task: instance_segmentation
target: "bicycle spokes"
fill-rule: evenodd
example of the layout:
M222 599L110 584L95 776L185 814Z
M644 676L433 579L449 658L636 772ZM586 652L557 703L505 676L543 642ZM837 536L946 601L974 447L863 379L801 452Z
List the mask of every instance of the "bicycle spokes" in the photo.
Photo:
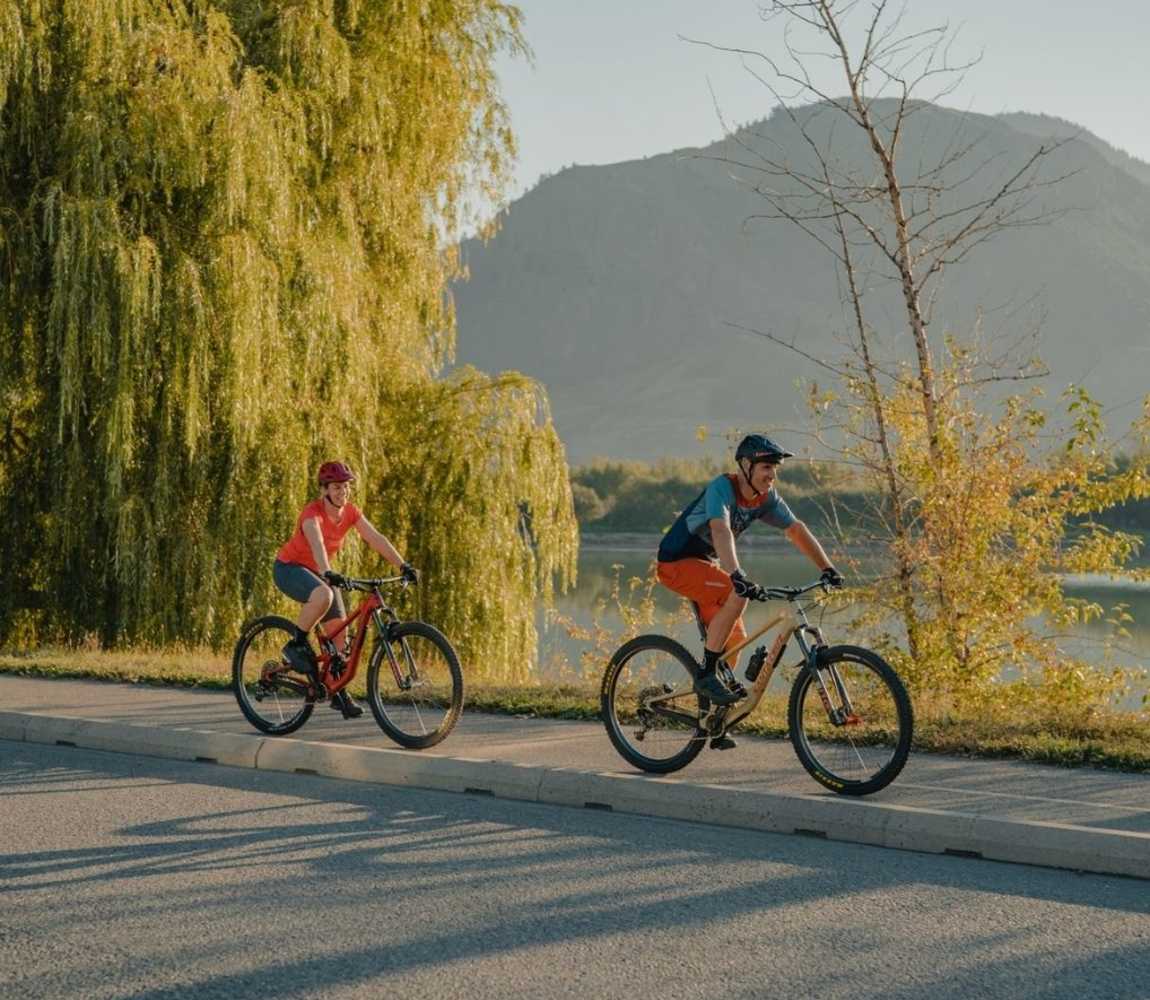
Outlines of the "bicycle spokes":
M655 647L637 650L618 666L608 693L608 716L617 738L652 770L678 757L684 749L700 739L699 730L700 720L699 701L691 686L691 676L685 664L667 649Z
M275 618L262 620L240 640L233 663L233 686L236 697L245 716L254 726L264 732L280 735L290 732L302 725L310 711L307 680L299 674L283 659L282 647L293 636L290 623Z
M847 687L843 679L842 672L837 665L832 664L828 667L816 670L813 675L814 682L817 686L819 697L826 712L829 721L833 726L854 725L862 725L862 718L854 710Z
M866 663L841 661L820 669L809 678L798 704L800 736L809 754L825 772L844 782L856 783L869 781L889 766L899 749L902 725L897 695L885 677Z
M636 708L637 733L645 733L653 729L677 728L683 725L696 726L699 718L698 699L690 686L682 685L677 689L667 682L641 689L635 696ZM641 740L644 735L637 735Z
M462 706L462 678L457 656L445 637L432 627L421 623L405 623L392 629L378 646L369 669L369 695L377 720L390 735L404 746L415 747L431 746L440 741L454 725Z
M283 724L296 716L301 701L306 701L307 685L292 676L291 667L281 659L277 661L267 660L261 668L258 683L246 686L250 696L270 710L266 714L272 720Z

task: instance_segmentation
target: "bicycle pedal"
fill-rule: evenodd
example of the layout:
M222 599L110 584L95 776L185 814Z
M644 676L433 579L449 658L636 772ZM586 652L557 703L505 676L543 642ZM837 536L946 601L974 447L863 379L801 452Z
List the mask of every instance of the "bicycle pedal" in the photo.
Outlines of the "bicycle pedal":
M723 726L728 710L728 706L721 706L716 709L700 720L700 725L709 736L716 737L723 735Z
M729 666L725 661L721 661L718 665L718 673L725 686L736 695L741 698L745 697L747 693L746 689Z

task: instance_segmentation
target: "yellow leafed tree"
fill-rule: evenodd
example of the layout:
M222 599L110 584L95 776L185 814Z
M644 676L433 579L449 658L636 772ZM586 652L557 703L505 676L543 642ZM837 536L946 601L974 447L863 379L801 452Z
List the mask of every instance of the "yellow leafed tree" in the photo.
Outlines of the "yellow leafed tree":
M1142 544L1139 536L1107 527L1101 514L1150 495L1150 397L1127 435L1125 457L1105 435L1101 405L1077 386L1066 390L1067 420L1056 421L1040 405L1041 390L1014 390L1047 374L1035 357L1018 356L1017 345L988 344L978 333L947 334L932 325L932 305L944 274L992 239L1058 218L1037 196L1066 179L1050 158L1068 139L1039 140L1019 162L1006 162L960 120L944 141L928 141L918 116L932 100L943 98L971 64L953 65L948 26L914 30L902 25L908 7L848 0L770 0L760 13L781 28L784 57L739 50L777 103L769 142L752 129L731 133L728 151L715 156L763 200L757 218L794 225L817 243L835 263L844 321L844 349L838 357L814 358L794 342L764 330L761 336L800 354L833 376L830 390L813 385L809 401L826 449L849 463L872 502L852 513L879 546L882 574L853 593L862 599L852 625L891 658L916 695L938 716L953 710L984 720L1005 709L1081 724L1101 709L1127 703L1127 684L1145 686L1141 671L1118 669L1110 657L1130 618L1126 611L1071 596L1064 587L1068 573L1147 575L1130 563ZM1091 622L1111 625L1092 657L1082 655L1080 627ZM818 61L837 68L842 97L831 97L810 71Z

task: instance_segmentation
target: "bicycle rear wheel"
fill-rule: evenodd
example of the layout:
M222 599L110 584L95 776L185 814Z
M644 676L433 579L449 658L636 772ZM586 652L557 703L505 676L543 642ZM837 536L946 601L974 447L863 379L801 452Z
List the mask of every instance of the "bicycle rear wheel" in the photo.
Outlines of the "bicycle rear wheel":
M282 648L294 635L295 627L288 619L276 616L267 616L255 620L246 625L236 645L233 657L233 691L243 715L259 731L272 735L285 735L296 731L307 721L314 709L314 703L307 699L308 680L291 669L282 656Z
M369 703L377 722L387 735L401 746L412 749L422 749L438 744L451 732L458 720L463 707L463 678L457 655L446 637L432 626L421 622L404 622L390 626L386 639L381 638L374 647L368 670L367 683Z
M792 744L801 764L816 781L837 793L858 796L869 794L886 787L899 775L909 755L913 729L913 714L909 696L895 671L876 653L860 647L838 646L820 651L817 660L830 705L823 705L822 690L809 669L802 668L792 687L788 710L788 722Z
M697 757L704 747L706 738L700 721L710 703L692 691L696 662L683 646L668 637L646 634L631 640L617 650L606 668L601 687L601 715L611 742L622 757L633 766L650 773L667 773L683 768Z

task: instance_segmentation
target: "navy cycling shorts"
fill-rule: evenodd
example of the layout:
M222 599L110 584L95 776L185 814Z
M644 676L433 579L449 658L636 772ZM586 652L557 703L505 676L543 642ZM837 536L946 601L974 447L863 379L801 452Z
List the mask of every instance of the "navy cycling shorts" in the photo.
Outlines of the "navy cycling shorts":
M307 602L315 588L320 585L329 586L316 573L301 564L283 562L277 559L274 563L273 578L276 585L285 595L302 604ZM334 592L332 603L323 620L327 621L346 617L341 592L336 588L331 588Z

